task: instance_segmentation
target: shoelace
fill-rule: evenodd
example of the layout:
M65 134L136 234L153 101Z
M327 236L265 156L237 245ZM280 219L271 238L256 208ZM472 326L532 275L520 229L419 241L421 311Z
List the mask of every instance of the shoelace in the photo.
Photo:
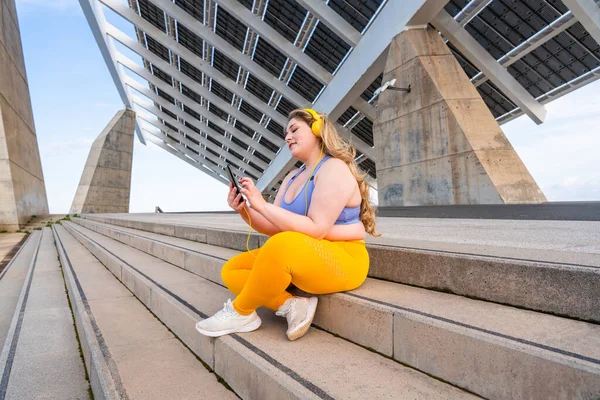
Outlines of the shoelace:
M292 299L288 305L281 311L277 311L276 314L277 316L286 317L286 318L289 324L294 318L295 316L295 309L293 305L296 300Z
M230 316L238 314L237 313L234 309L232 303L230 299L228 299L228 301L224 304L224 308L215 314L214 318L218 320L222 320Z

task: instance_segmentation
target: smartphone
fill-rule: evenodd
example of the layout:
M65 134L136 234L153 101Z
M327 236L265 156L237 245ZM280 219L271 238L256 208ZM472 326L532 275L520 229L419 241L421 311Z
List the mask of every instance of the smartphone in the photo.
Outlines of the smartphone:
M227 163L226 168L227 172L230 182L234 184L235 188L236 188L237 194L240 194L241 193L239 184L238 184L237 180L234 175L229 165Z

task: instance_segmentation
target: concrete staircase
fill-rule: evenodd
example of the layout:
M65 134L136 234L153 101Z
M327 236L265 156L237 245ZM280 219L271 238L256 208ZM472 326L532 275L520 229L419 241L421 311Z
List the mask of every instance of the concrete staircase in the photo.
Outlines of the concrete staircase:
M51 215L32 216L31 218L25 225L21 226L20 231L27 232L31 232L35 230L40 230L45 227L65 218L68 215L62 214L49 214Z
M600 399L600 268L595 267L404 248L390 244L370 244L371 277L356 291L321 296L314 327L301 341L289 342L285 336L286 322L268 310L259 310L264 324L258 331L214 339L201 336L194 329L195 322L215 313L231 295L221 281L220 270L225 261L246 248L247 233L226 224L207 226L170 221L91 215L33 233L0 277L0 348L0 378L11 362L13 373L0 384L0 398L21 398L35 397L35 387L67 387L80 395L89 387L96 398L205 398L282 399L293 398L358 399L453 398L482 397L496 399ZM72 377L69 385L45 371L51 358L63 357ZM39 374L15 374L15 368L31 356L27 351L46 355L39 363ZM261 235L251 235L251 249L267 240ZM62 318L49 323L43 317L61 312ZM77 354L76 330L86 367ZM65 285L74 318L67 311ZM62 271L64 281L55 278ZM35 304L44 304L40 312Z

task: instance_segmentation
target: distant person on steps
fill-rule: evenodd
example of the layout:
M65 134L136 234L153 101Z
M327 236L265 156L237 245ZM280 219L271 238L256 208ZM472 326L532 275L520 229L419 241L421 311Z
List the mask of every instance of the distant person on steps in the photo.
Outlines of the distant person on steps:
M241 195L236 195L236 189L231 183L227 202L255 230L271 237L261 248L240 254L229 260L222 269L222 279L231 292L237 295L234 301L228 300L223 309L210 318L197 323L196 328L201 334L214 337L232 333L253 331L260 327L261 321L255 310L263 306L275 311L278 316L286 317L288 324L287 336L291 341L300 338L308 331L316 311L318 297L294 297L286 290L291 283L303 291L313 294L325 294L352 290L360 286L366 279L369 267L369 258L364 239L367 233L377 236L374 211L370 203L369 188L354 163L355 150L343 140L327 117L309 109L291 111L285 133L285 140L294 158L303 162L304 166L289 173L283 181L273 204L267 203L250 178L240 179L241 191L252 207L247 206Z

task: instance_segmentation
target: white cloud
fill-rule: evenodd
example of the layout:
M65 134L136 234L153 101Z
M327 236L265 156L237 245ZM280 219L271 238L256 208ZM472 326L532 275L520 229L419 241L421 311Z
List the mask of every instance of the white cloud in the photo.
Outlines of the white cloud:
M548 114L545 122L537 127L528 117L522 117L502 126L504 132L538 184L545 194L549 201L581 201L600 200L600 164L598 153L600 146L600 99L597 95L600 85L600 80L554 101L546 106Z

